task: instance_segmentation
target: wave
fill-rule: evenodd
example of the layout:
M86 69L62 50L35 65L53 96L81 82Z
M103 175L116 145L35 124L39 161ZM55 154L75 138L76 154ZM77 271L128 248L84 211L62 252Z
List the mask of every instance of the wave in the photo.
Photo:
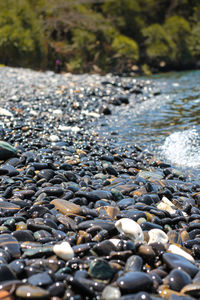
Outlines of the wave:
M160 145L161 155L164 157L173 164L176 164L177 166L186 167L196 168L200 167L200 128L196 127L194 127L190 128L190 129L182 131L178 131L171 134L165 139L164 143L161 147Z

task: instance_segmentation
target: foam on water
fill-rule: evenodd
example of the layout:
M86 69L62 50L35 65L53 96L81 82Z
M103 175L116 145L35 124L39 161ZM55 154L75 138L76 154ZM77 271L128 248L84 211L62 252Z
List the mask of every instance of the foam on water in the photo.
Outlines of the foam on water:
M200 167L200 132L197 127L191 127L193 128L187 130L174 132L165 139L164 144L160 147L161 151L161 155L173 164L176 164L177 166L186 167L196 168Z

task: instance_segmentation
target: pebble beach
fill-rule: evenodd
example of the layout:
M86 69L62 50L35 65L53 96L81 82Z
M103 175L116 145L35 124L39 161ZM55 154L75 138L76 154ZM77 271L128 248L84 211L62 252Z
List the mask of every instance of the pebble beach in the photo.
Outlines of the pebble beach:
M82 75L43 73L30 70L1 67L0 72L0 299L15 300L24 299L79 300L86 299L101 300L159 300L163 299L176 300L189 300L200 299L200 182L188 180L187 176L168 163L157 158L137 144L116 145L117 136L114 131L105 137L98 130L98 119L109 118L116 106L128 106L130 95L134 95L136 100L143 92L149 84L144 80L132 78L121 78L110 74L103 76L86 74Z

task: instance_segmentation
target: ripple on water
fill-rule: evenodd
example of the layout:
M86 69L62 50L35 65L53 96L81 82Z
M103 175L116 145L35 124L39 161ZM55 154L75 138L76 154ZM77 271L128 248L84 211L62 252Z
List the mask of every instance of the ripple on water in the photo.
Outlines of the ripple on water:
M171 162L173 164L175 164L182 167L187 167L196 168L200 167L200 128L196 126L184 131L177 131L171 134L165 139L164 144L160 147L161 151L161 155Z

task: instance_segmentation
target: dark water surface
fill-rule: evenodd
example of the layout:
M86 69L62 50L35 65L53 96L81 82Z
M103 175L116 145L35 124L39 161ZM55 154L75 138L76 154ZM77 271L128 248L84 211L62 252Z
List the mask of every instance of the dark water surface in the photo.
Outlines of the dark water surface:
M163 158L175 166L191 172L196 177L200 177L200 85L200 71L192 71L188 72L170 73L156 75L149 79L142 78L146 84L143 93L143 98L138 101L132 95L130 99L130 105L122 107L117 107L111 116L106 119L106 126L100 128L103 130L104 134L108 134L113 131L117 133L117 141L119 144L126 143L137 143L149 150L154 152L159 157Z

